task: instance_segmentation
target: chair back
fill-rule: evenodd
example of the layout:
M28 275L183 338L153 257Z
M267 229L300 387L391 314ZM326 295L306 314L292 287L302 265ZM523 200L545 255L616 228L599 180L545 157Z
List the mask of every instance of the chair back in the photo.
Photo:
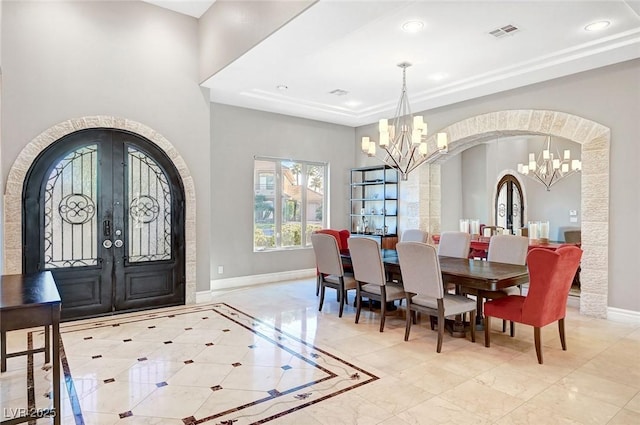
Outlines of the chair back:
M370 284L385 285L386 281L384 267L381 256L380 247L377 241L371 238L359 237L349 239L349 249L354 273L354 277L357 281Z
M402 233L401 238L401 242L417 242L426 243L428 238L428 232L418 229L407 229Z
M415 242L400 242L396 245L400 266L403 285L406 292L424 295L434 298L444 298L444 289L439 261L435 247L426 244Z
M580 262L582 250L575 246L563 246L554 251L542 248L535 248L529 251L527 258L530 282L528 293L522 307L522 318L524 323L534 326L541 327L565 317L567 300L571 285Z
M568 231L564 231L564 238L566 243L581 243L581 230L566 230Z
M316 265L319 273L330 275L344 276L344 273L338 245L338 240L333 235L325 233L311 233L311 239L316 259Z
M487 259L489 261L512 264L524 265L526 262L529 241L526 237L510 235L496 235L491 237L488 250Z
M321 229L314 232L317 233L328 234L334 237L338 243L338 247L340 250L345 249L347 249L346 243L343 247L342 243L342 239L340 233L340 231L332 229Z
M441 233L438 248L437 255L444 256L462 258L468 258L470 245L470 234L465 232L453 231L447 231Z

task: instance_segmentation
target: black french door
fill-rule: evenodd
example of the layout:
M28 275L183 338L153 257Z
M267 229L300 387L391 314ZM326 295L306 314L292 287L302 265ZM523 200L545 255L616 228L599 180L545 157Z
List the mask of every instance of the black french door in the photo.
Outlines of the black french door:
M26 177L23 194L23 269L25 273L48 270L53 273L62 299L62 314L64 318L93 316L112 312L181 304L185 301L184 231L184 192L179 174L166 154L150 141L130 132L112 129L89 129L72 133L55 142L34 161Z

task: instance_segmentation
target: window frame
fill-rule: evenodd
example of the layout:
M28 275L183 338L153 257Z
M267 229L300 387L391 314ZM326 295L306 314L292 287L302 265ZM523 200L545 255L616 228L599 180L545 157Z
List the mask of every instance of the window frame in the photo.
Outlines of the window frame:
M299 249L308 249L312 247L310 238L307 237L307 227L309 220L307 220L308 194L310 178L309 167L317 167L323 171L322 202L322 217L320 228L327 228L329 224L329 163L325 162L263 156L254 156L253 181L253 252L266 252L283 251ZM283 246L283 225L286 224L284 218L284 196L285 192L283 167L285 163L301 164L301 173L297 178L297 185L306 189L300 191L300 245ZM274 164L273 208L274 246L256 246L256 234L258 223L256 219L256 201L260 184L260 178L266 178L265 170L256 168L257 162L270 162Z

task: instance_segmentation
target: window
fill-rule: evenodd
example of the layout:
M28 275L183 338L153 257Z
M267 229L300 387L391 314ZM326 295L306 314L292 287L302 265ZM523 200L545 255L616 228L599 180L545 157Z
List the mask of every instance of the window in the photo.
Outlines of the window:
M256 158L254 162L254 251L299 248L311 246L310 234L316 230L327 227L327 203L326 190L328 165L324 163L266 158Z

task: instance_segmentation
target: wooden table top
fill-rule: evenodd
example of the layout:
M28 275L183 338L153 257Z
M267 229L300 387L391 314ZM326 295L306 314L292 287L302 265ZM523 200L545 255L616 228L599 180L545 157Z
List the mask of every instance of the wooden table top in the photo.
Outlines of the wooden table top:
M12 275L2 275L0 283L0 310L8 310L22 308L30 307L28 306L61 303L61 299L56 284L50 271L25 275L20 274Z
M525 283L529 281L528 269L526 266L462 258L440 256L439 261L444 283L453 283L472 288L483 290L493 291ZM400 273L400 267L396 250L382 249L381 254L386 270L396 273ZM348 258L348 253L343 253L343 258Z

